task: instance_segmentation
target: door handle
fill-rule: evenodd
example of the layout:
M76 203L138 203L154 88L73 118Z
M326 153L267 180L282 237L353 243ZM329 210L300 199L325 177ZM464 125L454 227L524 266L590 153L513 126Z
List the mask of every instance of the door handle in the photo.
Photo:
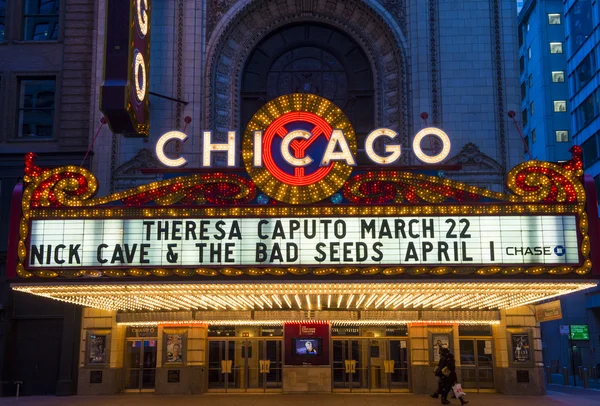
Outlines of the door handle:
M266 373L270 373L270 360L265 360L260 362L262 362L262 364L261 368L262 368L261 372Z
M354 373L356 372L356 360L352 360L350 361L351 371L349 372Z
M345 371L346 373L350 373L352 372L351 369L351 361L349 360L345 360Z
M222 373L231 373L232 365L232 360L223 360L222 359L221 364Z
M395 361L393 360L386 360L385 359L384 364L385 373L393 373Z

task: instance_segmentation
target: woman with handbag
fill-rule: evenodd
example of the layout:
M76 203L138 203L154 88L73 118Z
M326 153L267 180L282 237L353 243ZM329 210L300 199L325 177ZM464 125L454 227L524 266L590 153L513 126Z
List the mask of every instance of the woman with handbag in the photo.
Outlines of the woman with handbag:
M441 394L441 403L445 405L450 404L447 398L449 392L452 391L455 386L459 385L456 372L456 368L454 355L446 348L442 348L440 351L440 360L438 366L441 372L440 382ZM464 400L464 394L461 387L459 392L457 387L456 397L460 400L462 406L470 402Z

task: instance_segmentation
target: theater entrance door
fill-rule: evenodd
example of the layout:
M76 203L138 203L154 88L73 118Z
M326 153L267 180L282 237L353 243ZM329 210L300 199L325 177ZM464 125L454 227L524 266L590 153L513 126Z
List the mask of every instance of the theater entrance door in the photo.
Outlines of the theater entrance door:
M155 339L146 340L132 339L127 339L125 343L125 359L124 363L125 369L125 390L135 392L139 391L141 392L154 391L155 387L156 366L157 356L157 345L158 341Z
M409 386L408 340L404 338L363 338L339 339L333 338L333 390L337 392L379 392L406 391Z
M482 390L490 390L494 389L494 381L492 337L487 338L460 338L460 364L463 388Z
M213 392L281 392L282 384L282 339L247 339L231 338L226 340L219 340L211 339L208 343L208 391Z

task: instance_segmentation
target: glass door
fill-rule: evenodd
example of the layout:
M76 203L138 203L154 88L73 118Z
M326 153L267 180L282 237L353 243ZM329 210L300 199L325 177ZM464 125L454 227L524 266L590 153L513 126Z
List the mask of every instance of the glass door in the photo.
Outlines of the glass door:
M212 391L242 392L265 391L269 389L281 390L282 384L282 340L246 339L234 339L230 340L209 340L208 389Z
M408 349L408 339L389 339L389 359L388 374L389 388L391 389L408 388L409 384L409 372Z
M154 390L155 386L157 344L157 340L127 340L125 351L125 390L137 390L141 391L148 390Z
M369 389L368 385L369 361L366 350L369 344L367 340L352 339L340 340L333 340L333 385L335 389L354 391L362 389Z
M231 366L228 361L234 358L234 349L233 342L224 340L208 341L208 390L226 390L232 379L232 375L230 371Z
M262 372L261 379L262 377L262 386L266 391L273 390L280 391L282 387L282 368L283 364L282 359L282 340L264 340L262 346L260 346L261 352L259 361Z
M478 389L494 389L493 362L492 338L486 338L484 339L460 339L460 354L462 381L463 388Z

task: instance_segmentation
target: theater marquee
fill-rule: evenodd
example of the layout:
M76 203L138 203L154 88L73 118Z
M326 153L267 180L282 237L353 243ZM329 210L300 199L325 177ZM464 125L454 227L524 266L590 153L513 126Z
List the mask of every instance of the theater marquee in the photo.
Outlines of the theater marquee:
M575 146L573 159L564 163L524 162L509 172L506 193L495 192L397 166L402 152L395 131L375 128L365 140L365 153L375 164L368 167L357 165L357 143L350 121L336 105L315 95L297 94L278 97L261 108L250 121L240 145L244 168L196 168L189 174L155 182L107 196L96 197L97 179L85 168L70 166L45 170L35 165L33 153L27 156L17 255L13 265L20 277L149 277L179 276L187 278L234 276L306 277L305 281L318 276L397 278L424 275L522 276L534 278L539 274L582 276L592 273L591 239L596 235L595 223L589 225L580 148ZM438 162L448 156L451 137L441 130L429 127L414 136L412 151L423 164ZM225 144L214 144L210 132L204 132L203 165L210 165L214 154L224 155L228 166L234 162L237 135L231 131ZM418 148L426 133L439 139L443 147L435 159ZM164 154L164 138L156 148L159 155ZM166 161L184 158L164 155Z

